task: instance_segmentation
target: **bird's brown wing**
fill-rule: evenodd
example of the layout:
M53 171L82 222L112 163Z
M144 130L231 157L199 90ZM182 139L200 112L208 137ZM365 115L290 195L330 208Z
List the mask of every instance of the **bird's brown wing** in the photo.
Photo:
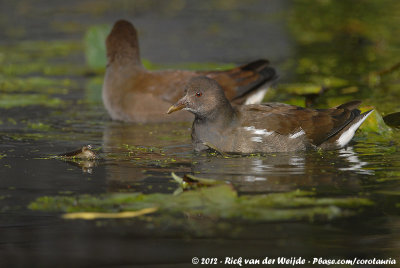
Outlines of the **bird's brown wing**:
M277 79L277 75L275 69L271 67L268 61L260 59L256 61L240 66L230 70L221 71L217 71L203 72L202 74L216 80L224 90L225 94L229 100L234 102L237 104L241 104L246 100L246 95L253 91L257 89L264 84L268 82L272 82Z
M241 121L248 125L253 125L258 129L264 129L276 132L282 135L288 135L296 133L302 129L306 134L309 140L315 145L319 145L339 132L356 118L361 112L356 108L361 102L353 101L333 108L318 110L305 108L277 103L267 103L259 105L247 105L240 108Z

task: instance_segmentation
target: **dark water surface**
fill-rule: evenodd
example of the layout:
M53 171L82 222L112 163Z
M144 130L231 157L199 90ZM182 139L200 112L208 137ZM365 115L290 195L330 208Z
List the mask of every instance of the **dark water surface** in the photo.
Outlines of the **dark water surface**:
M105 24L110 25L118 18L129 18L139 30L143 58L165 66L189 66L193 63L241 63L259 58L269 58L280 71L282 86L267 96L268 100L304 104L304 95L313 87L328 88L327 92L316 98L314 105L324 107L355 98L362 99L367 107L375 106L377 116L399 111L400 82L398 71L394 70L377 77L376 72L386 70L399 61L399 4L395 1L365 1L363 6L349 7L348 1L318 1L313 5L297 1L129 1L32 1L3 1L0 5L0 261L3 267L145 266L191 267L192 257L214 257L224 261L226 257L263 258L290 257L341 259L400 259L400 149L397 130L388 128L379 121L376 127L363 129L348 148L332 152L279 153L262 156L233 156L228 158L214 154L193 154L190 143L190 123L142 125L111 122L101 103L102 70L94 70L86 65L83 41L84 35L91 25ZM32 210L27 207L40 196L59 196L78 197L84 194L95 196L120 192L171 195L180 187L171 177L171 172L230 182L239 196L255 197L301 190L313 193L315 203L278 210L276 218L250 216L239 211L236 217L231 218L216 214L202 214L184 210L179 213L162 213L130 219L66 220L61 217L63 209L53 212ZM65 161L51 157L78 148L90 143L102 159L90 161ZM350 198L368 200L370 205L334 204L320 205L329 198L337 199ZM330 213L302 214L303 208L327 209ZM290 91L293 87L301 88L301 93ZM310 19L308 24L301 15Z

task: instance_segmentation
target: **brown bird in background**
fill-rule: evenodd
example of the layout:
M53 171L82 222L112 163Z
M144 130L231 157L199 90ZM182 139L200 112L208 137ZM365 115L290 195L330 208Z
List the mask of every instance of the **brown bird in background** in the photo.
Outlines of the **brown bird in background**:
M189 121L194 117L188 112L167 116L165 112L169 106L177 101L183 94L183 85L188 83L191 78L202 75L216 80L221 86L228 100L235 104L252 104L261 102L269 86L275 82L277 78L275 69L269 66L269 61L261 59L226 71L200 71L178 70L149 71L144 68L140 58L137 31L129 21L119 20L115 24L106 41L108 61L103 86L103 103L112 119L131 122L158 122Z

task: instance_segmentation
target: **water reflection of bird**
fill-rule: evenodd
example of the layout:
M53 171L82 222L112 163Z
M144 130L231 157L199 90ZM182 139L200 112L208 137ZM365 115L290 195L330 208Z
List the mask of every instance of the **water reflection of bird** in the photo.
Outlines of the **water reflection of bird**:
M318 152L314 151L302 152L278 153L254 156L215 157L211 157L205 154L195 155L192 164L192 173L205 178L230 181L236 187L239 192L255 193L280 192L292 191L298 189L309 190L317 187L322 190L336 189L339 188L344 192L355 192L361 190L361 180L366 174L371 175L370 171L364 168L368 163L359 159L351 147L347 147L349 148L336 151L328 151Z
M168 113L183 109L190 111L195 115L192 130L192 138L193 146L196 151L206 150L210 147L222 152L245 153L270 152L281 152L300 151L311 148L332 149L337 149L345 147L353 137L355 132L373 110L362 114L357 108L361 102L357 101L349 102L330 109L310 109L279 103L267 103L256 105L244 105L237 107L233 107L225 96L223 91L215 80L205 77L195 77L186 85L185 94L176 104L170 107Z
M70 160L65 160L67 163L73 166L81 168L82 172L91 174L93 173L93 169L97 166L97 162L93 160L86 160L72 159L68 159Z
M258 60L230 70L222 71L197 71L179 70L149 71L144 68L140 59L137 33L132 24L125 20L121 20L116 22L106 41L108 62L103 87L103 102L112 119L133 122L157 122L190 120L192 116L188 113L179 114L169 117L165 115L165 111L170 105L178 100L182 93L181 85L187 83L193 76L204 75L216 79L224 90L227 98L236 104L261 102L268 88L277 78L274 68L270 67L267 60Z
M368 164L368 163L364 161L360 160L356 153L354 151L352 147L349 147L344 149L344 148L339 151L340 152L340 156L346 159L349 164L350 165L342 166L344 167L339 167L339 170L344 171L352 171L356 172L360 174L373 175L375 171L371 170L362 168Z

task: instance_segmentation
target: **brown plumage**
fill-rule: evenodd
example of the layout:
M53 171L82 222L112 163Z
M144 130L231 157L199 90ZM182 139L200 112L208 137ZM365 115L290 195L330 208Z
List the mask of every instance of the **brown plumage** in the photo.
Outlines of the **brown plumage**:
M192 131L192 138L194 149L198 151L213 148L223 152L251 153L260 152L277 152L298 151L310 148L337 149L346 146L353 136L356 130L372 111L361 114L357 108L361 102L354 101L329 109L310 109L279 103L270 103L247 105L233 107L226 98L223 91L216 81L205 77L198 77L191 80L186 87L186 95L169 109L168 114L181 109L188 110L195 114Z
M236 104L251 103L260 103L267 89L277 78L274 68L270 67L268 60L258 60L242 66L226 71L199 71L177 70L149 71L144 68L141 63L136 29L127 21L121 20L116 22L106 41L108 62L103 87L103 102L112 119L133 122L154 122L190 120L192 116L188 113L183 113L168 117L164 111L181 96L183 91L182 85L187 83L191 78L201 75L205 75L218 81L229 100Z

